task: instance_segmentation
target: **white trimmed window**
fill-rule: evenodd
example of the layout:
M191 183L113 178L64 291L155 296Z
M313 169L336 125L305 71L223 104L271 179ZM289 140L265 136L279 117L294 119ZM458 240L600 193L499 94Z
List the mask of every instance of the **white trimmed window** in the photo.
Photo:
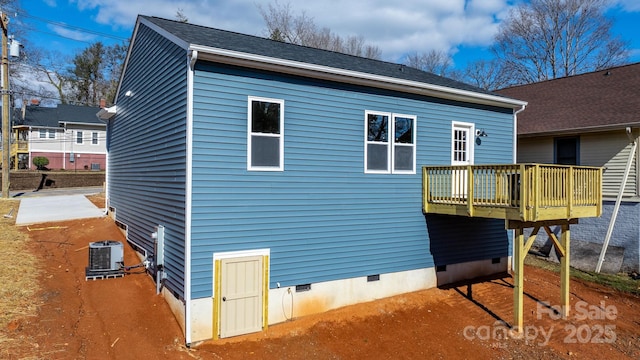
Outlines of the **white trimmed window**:
M365 111L365 173L375 173L386 174L390 173L401 174L415 174L416 150L416 116L381 112Z
M77 131L76 134L76 143L78 144L82 144L83 142L83 132L81 131Z
M393 156L392 160L393 168L393 173L398 173L415 174L416 152L415 144L416 140L415 134L416 130L416 116L395 114L393 116Z
M98 132L92 132L92 143L93 145L97 145L98 143Z
M55 130L51 129L39 129L39 138L44 139L48 138L51 139L55 139L56 136L54 135L56 134Z
M284 100L253 97L248 97L248 125L247 154L247 169L255 171L283 171L284 167Z

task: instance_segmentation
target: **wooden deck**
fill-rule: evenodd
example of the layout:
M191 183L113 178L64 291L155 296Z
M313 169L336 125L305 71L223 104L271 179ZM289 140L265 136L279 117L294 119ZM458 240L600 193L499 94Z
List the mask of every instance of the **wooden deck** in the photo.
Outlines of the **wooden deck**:
M514 303L514 320L512 328L522 334L523 328L524 260L540 229L543 227L556 248L560 258L561 276L561 316L568 318L570 303L569 283L570 225L576 223L580 217L600 217L602 210L602 168L593 167L535 164L515 164L511 165L439 166L423 166L423 211L427 213L506 219L506 228L514 229L513 249ZM559 239L550 228L553 224L562 227ZM525 239L524 228L533 228L531 234Z
M515 164L511 165L434 166L423 166L423 212L428 213L493 218L525 222L536 222L550 220L564 220L600 216L602 211L602 169L595 167L534 164Z

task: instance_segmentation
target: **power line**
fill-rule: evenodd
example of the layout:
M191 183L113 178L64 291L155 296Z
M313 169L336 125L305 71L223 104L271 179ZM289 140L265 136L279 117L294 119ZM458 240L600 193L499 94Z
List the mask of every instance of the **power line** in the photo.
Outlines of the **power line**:
M126 41L129 39L118 36L80 27L78 26L71 25L61 22L50 20L32 15L23 10L21 10L16 13L24 17L39 21L52 25L68 29L74 31L110 38L116 40L122 41ZM59 34L55 34L62 37L67 38L67 37ZM70 40L76 40L75 38ZM77 41L82 41L81 39Z
M92 44L92 42L78 39L70 37L55 33L45 31L41 30L31 27L27 28L31 31L37 32L45 34L60 37L69 40L80 42L88 44Z
M59 21L55 21L33 15L19 8L10 10L17 18L22 18L45 23L56 27L70 30L76 32L89 34L121 41L128 41L128 39L115 35L67 24ZM51 94L45 94L41 92L37 92L32 89L22 89L12 94L15 100L19 99L24 100L29 97L36 97L45 100L49 100L56 103L63 102L60 96ZM26 31L30 31L37 32L70 40L90 44L91 42L82 40L64 35L56 32L49 32L38 29L38 25L31 21L20 21L20 27ZM98 105L87 101L81 101L65 99L65 103L92 106Z

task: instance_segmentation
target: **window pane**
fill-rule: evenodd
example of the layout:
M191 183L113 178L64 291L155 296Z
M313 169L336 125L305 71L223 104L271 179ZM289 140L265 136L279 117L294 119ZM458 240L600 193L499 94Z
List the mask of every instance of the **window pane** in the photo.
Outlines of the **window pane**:
M252 101L252 132L263 133L280 134L280 104L276 103L259 101Z
M394 170L414 171L413 155L414 147L412 146L395 146L394 163Z
M251 136L252 141L251 148L251 166L258 167L263 166L276 167L280 166L280 153L279 151L280 141L279 137L257 136Z
M377 170L388 171L388 156L387 145L373 144L367 144L367 170Z
M40 129L39 132L39 137L42 138L46 138L46 130L44 129Z
M98 134L97 132L93 132L92 135L92 144L98 144Z
M80 131L78 131L77 134L77 139L76 141L78 144L82 144L83 142L83 133Z
M577 148L578 143L577 138L568 138L566 139L556 139L556 163L566 165L578 165L578 153Z
M413 144L413 119L409 118L399 117L395 117L395 142L398 143Z
M384 142L388 142L388 116L384 115L373 114L369 114L367 119L368 123L368 135L367 137L368 141Z
M467 161L466 137L467 133L465 130L454 130L454 140L453 144L454 150L454 161Z
M53 130L49 130L48 137L51 139L55 139L55 131Z

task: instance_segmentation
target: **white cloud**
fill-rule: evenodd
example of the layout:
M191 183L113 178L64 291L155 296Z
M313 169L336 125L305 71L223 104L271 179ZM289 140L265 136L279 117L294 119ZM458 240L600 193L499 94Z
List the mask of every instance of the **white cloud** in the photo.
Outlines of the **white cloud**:
M330 0L310 2L306 0L289 0L294 13L306 12L318 26L325 27L342 36L362 35L367 42L382 49L384 59L396 61L408 52L426 52L434 49L454 53L459 46L484 46L490 44L498 28L498 22L508 8L509 0L408 0L392 3L387 0L370 0L358 1ZM72 0L79 10L92 12L97 23L110 25L116 29L131 29L138 14L174 19L177 11L181 9L189 22L254 35L264 35L264 24L256 4L266 7L274 1L236 0L199 0L195 1L153 0Z
M55 33L63 37L74 40L86 42L92 42L95 38L95 36L81 31L77 31L71 30L67 28L55 25L49 25L49 29Z
M635 12L640 11L640 1L636 0L617 0L616 2L626 11L631 12Z

